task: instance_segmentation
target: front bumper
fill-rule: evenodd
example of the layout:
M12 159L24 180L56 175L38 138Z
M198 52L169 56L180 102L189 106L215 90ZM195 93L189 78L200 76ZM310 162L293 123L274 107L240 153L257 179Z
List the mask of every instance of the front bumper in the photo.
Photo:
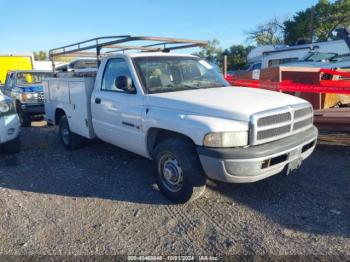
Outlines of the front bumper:
M31 114L29 115L34 115L45 114L45 108L43 103L34 104L28 103L23 103L19 106L21 107L20 110L24 113Z
M197 151L203 168L208 177L215 180L231 183L246 183L258 181L281 172L285 167L290 166L296 162L300 164L302 160L306 159L313 151L316 146L318 131L314 126L307 130L292 136L272 142L261 145L244 148L222 148L218 149L214 148L197 147Z
M1 144L5 143L14 139L19 135L20 129L20 125L19 118L17 114L12 114L14 115L4 116L0 117L0 144Z

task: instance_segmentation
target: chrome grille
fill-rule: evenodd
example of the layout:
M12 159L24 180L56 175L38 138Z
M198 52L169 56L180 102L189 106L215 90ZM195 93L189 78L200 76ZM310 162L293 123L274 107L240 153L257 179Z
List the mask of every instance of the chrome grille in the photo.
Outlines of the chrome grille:
M311 117L309 118L308 118L304 120L297 122L294 123L293 129L294 131L310 125L312 125L313 121L313 118Z
M302 109L300 109L295 111L294 116L295 120L297 118L305 117L306 116L310 116L308 115L312 114L312 108L310 107Z
M283 126L281 127L264 130L257 133L257 139L260 140L266 139L272 137L278 136L286 133L290 131L291 125L286 125L288 126Z
M286 122L291 120L291 114L292 113L288 112L286 113L285 113L274 115L263 117L258 120L257 125L258 127L267 126L274 124Z
M38 96L37 100L39 101L37 102L43 102L44 100L44 93L39 93Z
M289 136L302 131L312 126L313 122L313 111L311 106L307 103L303 104L299 104L291 106L288 106L258 113L251 116L250 127L250 145L256 145L261 144L280 139L284 137Z

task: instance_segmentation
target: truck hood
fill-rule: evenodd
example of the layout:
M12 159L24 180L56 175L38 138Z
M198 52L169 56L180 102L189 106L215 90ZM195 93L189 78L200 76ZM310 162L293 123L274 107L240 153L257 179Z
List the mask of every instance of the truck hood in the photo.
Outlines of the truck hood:
M193 90L172 92L146 95L146 103L149 108L153 108L155 107L174 110L183 111L196 114L205 115L241 121L249 121L250 116L255 113L294 104L304 103L307 101L293 96L271 91L253 88L237 87L223 87L219 88L214 88Z

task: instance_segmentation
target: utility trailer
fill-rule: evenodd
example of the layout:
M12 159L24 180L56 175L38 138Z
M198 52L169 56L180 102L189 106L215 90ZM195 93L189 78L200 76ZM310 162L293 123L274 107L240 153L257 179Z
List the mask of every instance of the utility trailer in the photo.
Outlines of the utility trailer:
M94 56L98 61L98 68L78 70L56 74L55 78L47 79L45 85L45 104L47 121L52 124L59 125L61 143L69 150L77 149L85 139L96 138L150 159L153 163L155 179L161 192L172 201L182 203L196 199L204 192L207 178L230 183L247 183L257 181L285 171L288 173L298 168L301 164L314 150L318 133L313 124L313 113L311 105L302 99L280 93L254 89L230 87L228 82L209 63L198 57L192 55L169 53L173 50L203 46L208 43L203 41L155 37L116 36L98 38L50 50L50 56L53 62L57 56L70 56L74 55L82 57ZM95 52L88 52L92 48Z

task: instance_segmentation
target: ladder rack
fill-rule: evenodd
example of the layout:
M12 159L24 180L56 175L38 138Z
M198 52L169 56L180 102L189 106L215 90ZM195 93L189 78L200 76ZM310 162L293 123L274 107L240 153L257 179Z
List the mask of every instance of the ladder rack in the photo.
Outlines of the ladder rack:
M49 57L53 64L55 57L63 56L70 57L96 57L99 63L101 57L108 54L118 52L123 52L133 50L144 52L169 52L172 50L197 47L203 47L207 45L207 41L184 39L162 37L142 36L119 35L117 36L107 36L95 38L60 47L49 50ZM140 43L135 45L124 45L129 42L135 42ZM108 49L108 51L103 52L103 49Z

